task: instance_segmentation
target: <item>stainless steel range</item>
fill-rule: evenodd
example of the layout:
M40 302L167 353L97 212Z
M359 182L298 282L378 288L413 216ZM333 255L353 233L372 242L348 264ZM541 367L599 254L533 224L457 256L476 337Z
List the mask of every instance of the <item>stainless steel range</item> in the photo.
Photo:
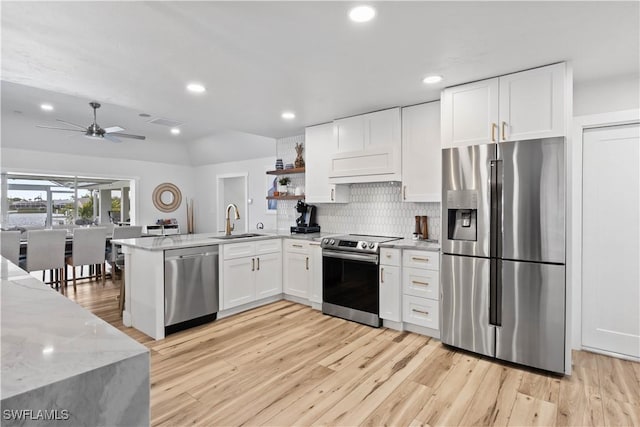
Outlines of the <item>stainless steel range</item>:
M323 256L323 300L322 309L323 313L376 327L382 326L379 316L379 244L400 239L396 237L357 235L345 235L323 239L321 244Z

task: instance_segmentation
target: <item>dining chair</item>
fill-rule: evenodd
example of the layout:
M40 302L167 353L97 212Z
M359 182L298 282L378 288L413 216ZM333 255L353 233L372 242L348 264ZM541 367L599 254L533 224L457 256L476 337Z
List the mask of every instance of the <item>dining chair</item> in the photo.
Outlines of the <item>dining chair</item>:
M109 261L112 267L112 281L115 277L114 271L119 269L121 278L120 282L119 309L121 316L124 305L125 295L125 258L119 249L119 244L114 246L109 257ZM120 239L137 238L142 236L142 226L123 226L121 227L115 227L113 234L113 240Z
M72 255L66 258L66 264L72 267L72 276L74 291L76 291L76 266L81 266L85 265L96 266L93 270L95 273L96 281L101 271L103 287L105 283L105 250L107 233L107 229L103 227L90 227L88 228L77 228L73 230L73 242Z
M26 259L24 263L24 269L28 272L36 271L57 270L59 279L60 288L66 285L65 264L66 230L29 230L27 233L27 242ZM54 281L52 276L52 283Z
M2 256L6 258L13 263L19 266L20 239L21 234L20 231L0 231L0 252Z

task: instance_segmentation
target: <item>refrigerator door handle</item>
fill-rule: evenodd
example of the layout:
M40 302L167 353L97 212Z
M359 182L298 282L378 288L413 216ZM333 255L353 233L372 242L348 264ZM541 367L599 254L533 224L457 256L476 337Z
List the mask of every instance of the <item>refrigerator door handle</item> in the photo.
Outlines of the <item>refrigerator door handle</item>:
M489 320L490 325L501 326L502 314L502 261L498 259L491 259L490 264L490 273Z
M503 183L502 160L492 160L490 163L490 177L491 181L490 188L491 211L490 220L490 257L502 257L502 231L501 227L502 221L502 197Z

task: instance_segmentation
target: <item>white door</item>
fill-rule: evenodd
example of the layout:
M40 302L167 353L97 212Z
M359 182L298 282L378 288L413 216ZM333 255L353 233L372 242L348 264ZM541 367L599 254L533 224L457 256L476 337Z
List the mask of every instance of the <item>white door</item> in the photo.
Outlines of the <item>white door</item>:
M640 205L640 125L628 125L585 130L583 138L583 202L582 213L583 219L582 254L582 343L584 347L636 357L640 357Z
M256 258L256 272L255 276L256 300L270 296L277 295L282 293L282 261L281 252L259 255Z
M310 276L311 260L308 253L296 252L285 252L286 259L284 263L285 267L284 288L284 293L302 298L308 298L308 294L310 282Z
M441 198L441 155L440 132L440 102L432 102L403 108L402 111L402 166L403 201L410 202L439 202Z
M500 141L511 141L542 138L564 135L565 109L565 63L554 65L507 75L499 78L499 87Z
M441 100L442 104L441 140L442 148L483 144L498 141L498 121L499 117L498 106L499 101L498 94L499 87L498 78L495 78L449 88L443 91Z
M223 309L227 309L247 303L251 302L255 300L255 280L254 276L255 266L255 258L239 258L224 261L223 266L224 270L223 289Z
M398 322L401 321L401 299L400 268L395 266L381 265L379 277L379 304L380 318Z

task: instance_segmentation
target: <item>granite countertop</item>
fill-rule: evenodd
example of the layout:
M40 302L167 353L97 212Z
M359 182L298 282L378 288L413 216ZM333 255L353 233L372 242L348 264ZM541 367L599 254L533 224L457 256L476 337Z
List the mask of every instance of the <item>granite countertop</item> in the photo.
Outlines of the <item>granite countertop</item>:
M380 244L380 247L390 248L407 249L421 250L428 251L433 251L437 252L441 249L438 240L418 240L408 239L404 239L396 240Z
M336 233L322 233L292 234L286 231L260 230L250 231L261 236L232 239L228 239L220 238L225 235L218 233L208 233L188 234L172 235L153 237L146 237L130 239L124 239L112 240L112 243L133 247L140 249L155 251L202 246L228 244L279 238L285 238L303 240L316 241L324 237L332 235L336 235Z
M1 334L1 364L2 378L0 397L4 399L32 390L148 352L147 348L51 288L4 258L0 256L0 274L2 322Z

